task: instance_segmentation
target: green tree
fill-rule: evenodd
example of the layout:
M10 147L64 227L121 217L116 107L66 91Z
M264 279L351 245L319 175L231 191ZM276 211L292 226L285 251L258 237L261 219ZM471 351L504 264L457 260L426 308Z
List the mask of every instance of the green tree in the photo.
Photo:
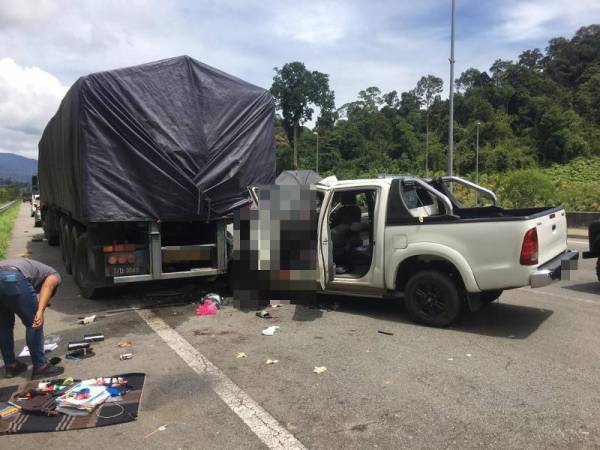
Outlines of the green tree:
M440 94L443 89L443 83L442 79L433 75L428 75L421 78L418 82L415 90L415 94L420 104L425 107L426 129L425 140L426 138L425 153L425 173L427 176L429 169L429 130L430 108L433 103L440 100Z
M293 62L285 64L281 69L274 67L275 74L271 88L271 92L275 100L277 108L282 111L283 119L283 124L289 140L293 147L293 162L294 168L298 168L298 142L302 123L311 120L314 112L314 107L319 107L321 111L321 116L327 119L329 125L332 121L332 113L335 108L335 98L334 93L329 87L329 75L316 71L309 71L302 62Z

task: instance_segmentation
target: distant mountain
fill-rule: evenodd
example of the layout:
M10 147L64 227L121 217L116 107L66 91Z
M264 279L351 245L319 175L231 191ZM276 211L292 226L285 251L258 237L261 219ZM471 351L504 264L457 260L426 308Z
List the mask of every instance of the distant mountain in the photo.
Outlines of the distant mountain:
M5 179L11 179L15 181L26 182L31 182L31 176L37 173L37 160L10 153L0 153L0 178Z

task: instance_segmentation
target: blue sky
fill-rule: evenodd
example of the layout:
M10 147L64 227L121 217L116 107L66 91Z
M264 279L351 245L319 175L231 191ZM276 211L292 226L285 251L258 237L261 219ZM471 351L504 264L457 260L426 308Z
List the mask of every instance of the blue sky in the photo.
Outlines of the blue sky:
M79 76L96 71L132 65L177 55L186 54L268 89L273 78L273 67L297 60L304 61L308 68L328 73L338 106L355 99L358 91L372 85L380 87L384 92L392 90L404 91L414 87L420 76L431 73L444 78L447 93L450 22L450 0L294 1L253 0L189 1L161 0L83 0L76 2L64 0L3 0L0 4L0 150L35 157L40 133L67 89ZM486 71L496 58L515 59L522 50L538 47L544 49L549 38L559 36L570 37L581 26L600 22L600 0L514 0L492 1L457 0L456 76L471 65Z

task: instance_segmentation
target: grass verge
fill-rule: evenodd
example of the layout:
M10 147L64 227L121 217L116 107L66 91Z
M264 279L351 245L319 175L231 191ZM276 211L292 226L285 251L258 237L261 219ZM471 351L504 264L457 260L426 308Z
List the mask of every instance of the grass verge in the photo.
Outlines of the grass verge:
M12 206L0 214L0 260L5 258L8 247L12 234L13 227L20 207L20 202L16 202Z

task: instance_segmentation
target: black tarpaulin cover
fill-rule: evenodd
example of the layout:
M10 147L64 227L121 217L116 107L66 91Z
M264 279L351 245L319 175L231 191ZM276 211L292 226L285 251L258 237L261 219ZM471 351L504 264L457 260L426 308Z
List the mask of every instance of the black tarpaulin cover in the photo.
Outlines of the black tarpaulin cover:
M188 57L182 56L138 66L97 73L80 78L69 90L55 115L47 125L39 144L39 175L42 195L46 201L69 212L77 219L88 222L151 220L172 221L213 219L226 214L248 201L247 186L271 184L275 178L274 106L269 92Z

